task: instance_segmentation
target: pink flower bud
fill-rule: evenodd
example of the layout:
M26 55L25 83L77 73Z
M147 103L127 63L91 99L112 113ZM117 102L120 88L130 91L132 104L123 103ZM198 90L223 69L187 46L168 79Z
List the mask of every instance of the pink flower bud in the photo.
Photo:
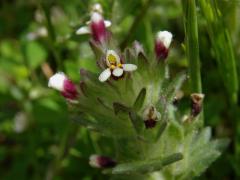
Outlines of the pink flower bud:
M61 92L62 95L66 98L72 100L76 99L78 94L77 91L76 87L71 80L68 79L64 73L60 72L55 74L49 79L48 86L49 87L53 88Z
M95 41L99 43L104 43L107 39L107 33L105 25L104 20L101 14L97 12L93 12L91 18L90 28L91 30L92 36Z
M89 164L93 167L98 168L111 168L115 166L116 166L116 161L114 161L114 160L110 158L105 156L95 155L91 155L89 160Z
M169 50L169 47L171 43L172 39L172 34L170 32L166 31L161 31L157 33L157 35L155 43L155 53L158 60L165 60L167 58Z

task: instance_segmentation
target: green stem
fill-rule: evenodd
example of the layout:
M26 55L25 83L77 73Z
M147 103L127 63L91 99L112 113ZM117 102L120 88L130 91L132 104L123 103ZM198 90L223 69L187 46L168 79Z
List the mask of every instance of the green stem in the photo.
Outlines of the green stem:
M196 4L195 0L182 0L183 8L184 14L185 12L184 20L185 30L187 58L189 63L189 71L190 81L191 91L194 93L202 93L201 75L200 64L199 52L198 31L197 12L196 8ZM203 115L202 113L199 117L199 118L202 124L203 122Z
M184 0L187 2L184 2L185 6L185 26L186 40L187 56L189 63L190 83L192 92L200 93L202 92L200 66L199 52L198 33L197 17L195 0Z

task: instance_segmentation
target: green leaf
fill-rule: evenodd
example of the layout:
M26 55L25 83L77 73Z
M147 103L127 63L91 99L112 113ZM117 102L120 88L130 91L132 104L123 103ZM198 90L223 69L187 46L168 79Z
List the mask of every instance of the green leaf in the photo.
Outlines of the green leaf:
M222 76L223 82L228 93L231 97L229 101L237 103L237 97L238 89L239 89L237 72L236 59L234 55L233 44L230 36L229 29L224 23L224 19L219 8L218 7L218 2L214 0L212 1L200 0L199 2L201 9L202 12L207 22L207 25L209 37L216 57L215 57L218 64L218 68L221 76Z
M160 140L159 139L162 135L166 128L168 124L167 121L163 121L163 123L162 121L158 130L157 137L156 135L156 140Z
M172 81L171 79L171 81L167 86L166 84L165 90L166 91L162 92L164 97L165 97L166 104L172 103L173 99L175 96L177 92L181 87L183 83L186 79L186 75L185 73L181 73L177 75L176 76Z
M136 111L140 110L144 102L146 95L146 88L142 88L135 101L133 107Z
M140 161L133 162L120 164L116 166L116 167L112 169L112 174L121 174L138 173L148 173L161 170L163 167L171 164L183 159L183 155L180 153L175 153L177 154L173 154L165 158L161 158L157 159Z
M128 107L127 107L124 105L120 103L114 102L113 105L114 111L116 115L120 112L123 112L128 113L132 110Z
M138 134L141 134L142 130L143 132L144 127L144 123L142 118L135 113L136 112L131 111L130 113L129 111L129 116L133 125L135 129Z
M46 60L47 54L43 47L39 44L36 42L30 42L26 44L26 57L28 61L29 66L33 69L37 68L38 67Z

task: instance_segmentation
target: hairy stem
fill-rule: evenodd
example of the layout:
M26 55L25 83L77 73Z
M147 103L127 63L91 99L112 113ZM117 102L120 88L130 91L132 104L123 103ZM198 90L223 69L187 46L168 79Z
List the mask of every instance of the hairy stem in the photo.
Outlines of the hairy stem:
M185 15L184 16L185 33L186 41L186 49L187 57L189 64L189 71L190 81L191 91L194 93L200 93L202 92L201 73L200 62L199 53L198 32L197 12L196 8L196 4L195 0L182 0L183 10ZM203 122L203 115L202 113L199 117L202 125Z

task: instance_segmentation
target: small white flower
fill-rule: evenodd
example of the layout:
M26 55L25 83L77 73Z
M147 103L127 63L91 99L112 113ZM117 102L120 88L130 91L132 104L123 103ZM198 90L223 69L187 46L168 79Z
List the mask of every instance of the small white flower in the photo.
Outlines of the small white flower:
M157 34L157 41L162 42L166 49L167 48L168 49L171 43L172 39L172 33L167 31L159 31Z
M77 28L76 34L79 35L90 34L91 32L89 25L90 25L91 21L87 21L86 24L88 26L83 26L78 29ZM111 21L107 20L104 20L105 27L107 28L111 26Z
M116 77L121 77L123 75L124 71L128 72L135 71L137 68L137 66L133 64L123 64L121 63L119 55L113 50L108 50L106 54L106 55L105 61L108 68L106 69L100 74L99 79L102 82L106 81L111 75L115 76Z
M91 32L90 27L89 26L91 21L88 21L86 22L87 26L83 26L79 28L76 32L77 36L78 35L90 34ZM107 28L111 26L111 21L107 20L104 20L105 27Z
M99 156L94 154L95 155L91 155L89 159L89 162L90 166L97 168L101 168L101 166L98 162L98 160Z
M63 90L64 92L64 82L67 78L65 74L63 72L59 72L55 74L49 79L48 86L48 87L53 88L62 92Z

